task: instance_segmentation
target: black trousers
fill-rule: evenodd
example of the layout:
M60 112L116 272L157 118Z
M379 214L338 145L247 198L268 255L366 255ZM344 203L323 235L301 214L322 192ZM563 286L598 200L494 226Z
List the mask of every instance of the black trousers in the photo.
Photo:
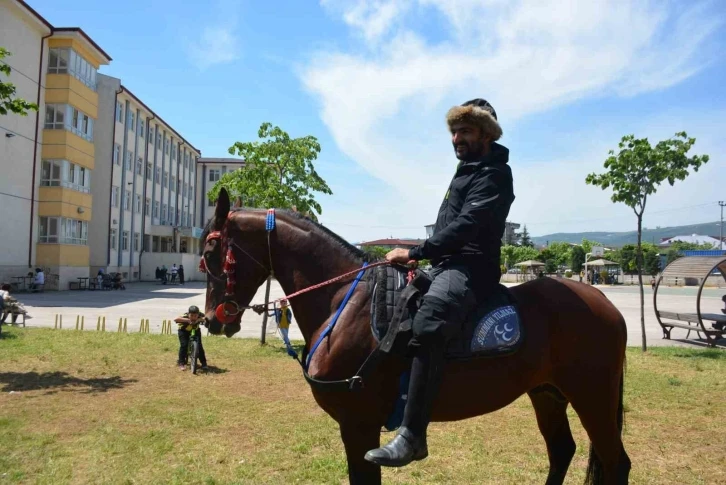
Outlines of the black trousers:
M180 343L178 361L178 365L183 365L187 363L188 351L191 335L191 331L179 328L178 335ZM197 329L195 336L199 343L199 359L202 366L206 366L207 364L205 352L202 343L201 329Z
M432 344L443 345L447 341L457 336L461 330L463 322L475 308L477 304L477 294L481 285L475 285L471 274L471 270L468 266L457 264L444 264L433 269L430 274L433 280L429 290L423 297L421 305L412 322L413 337L409 344L409 348L415 353L419 348L427 348Z

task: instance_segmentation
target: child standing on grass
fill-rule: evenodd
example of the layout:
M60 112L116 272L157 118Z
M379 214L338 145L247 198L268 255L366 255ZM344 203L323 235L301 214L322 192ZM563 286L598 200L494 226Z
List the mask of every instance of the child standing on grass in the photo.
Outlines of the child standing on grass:
M207 370L208 367L205 352L202 344L201 331L198 326L206 322L196 305L192 305L184 315L175 319L175 322L179 325L178 334L180 345L178 357L178 365L181 371L186 370L186 365L188 354L188 349L192 330L196 328L195 338L199 341L199 358L202 370Z

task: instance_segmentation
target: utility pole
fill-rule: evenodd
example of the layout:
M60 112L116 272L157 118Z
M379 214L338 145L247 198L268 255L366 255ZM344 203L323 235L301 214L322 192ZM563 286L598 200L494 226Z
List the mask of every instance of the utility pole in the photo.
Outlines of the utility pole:
M719 246L720 250L723 250L723 210L726 205L725 201L719 201L718 203L720 207L721 211L720 226L720 237Z

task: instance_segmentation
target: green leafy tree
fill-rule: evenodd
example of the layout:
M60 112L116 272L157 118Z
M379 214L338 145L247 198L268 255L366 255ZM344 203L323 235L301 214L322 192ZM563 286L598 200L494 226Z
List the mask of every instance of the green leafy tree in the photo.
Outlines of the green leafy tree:
M579 274L582 270L585 263L586 255L585 251L582 246L573 246L571 253L571 267L573 271Z
M556 260L552 258L545 260L545 272L549 274L556 273L558 269L558 266Z
M569 243L561 242L553 242L549 244L548 248L551 252L558 266L569 266L571 262L572 255L572 251L573 247Z
M530 260L534 260L538 257L539 253L535 248L526 246L519 246L514 248L513 259L513 264L514 264Z
M224 175L207 194L210 200L215 201L222 187L228 190L231 198L241 200L244 205L252 207L294 209L314 219L322 212L322 208L315 198L314 193L333 194L327 184L316 171L313 164L321 150L320 144L314 136L291 138L284 130L265 121L257 132L261 141L249 142L238 142L228 149L230 154L241 156L245 161L244 167Z
M383 247L379 246L365 246L361 249L365 252L371 255L376 259L383 259L389 250Z
M30 110L37 111L39 106L20 98L15 97L16 88L12 83L0 81L0 115L6 115L11 112L25 117ZM0 47L0 73L9 76L11 72L11 67L2 60L6 57L11 56L11 53L4 48Z
M505 245L501 247L500 256L500 264L504 266L508 269L510 269L512 265L516 263L515 258L515 252L516 246L512 245Z
M695 143L695 138L689 138L685 132L678 132L671 138L661 141L653 147L647 138L636 139L634 135L626 135L621 140L617 155L612 149L604 165L606 172L602 174L591 173L586 178L586 183L605 189L612 188L613 194L610 199L614 202L622 202L633 210L637 218L637 248L636 259L640 290L641 310L642 350L647 351L645 331L644 307L642 237L642 220L649 195L654 194L662 182L666 181L672 186L676 180L683 180L688 176L690 168L695 171L710 159L707 155L687 157L687 154Z
M522 233L520 235L519 245L525 247L534 247L534 245L532 241L526 225L524 225Z

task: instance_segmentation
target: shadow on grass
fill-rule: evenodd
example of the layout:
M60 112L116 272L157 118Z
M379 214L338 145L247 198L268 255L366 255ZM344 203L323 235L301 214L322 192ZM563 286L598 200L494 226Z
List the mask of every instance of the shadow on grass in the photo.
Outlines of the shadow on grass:
M209 365L206 370L199 370L198 369L197 374L223 374L229 372L229 370L227 369L221 368L214 366Z
M52 393L63 391L79 392L85 394L100 393L115 389L119 389L137 381L133 379L124 379L119 376L113 376L105 378L80 378L59 371L42 373L34 372L12 372L0 373L0 390L7 392L16 391L46 390Z
M671 357L689 359L701 359L722 360L726 360L726 350L719 348L704 348L706 344L704 343L704 347L699 348L689 349L678 347L653 347L648 351L652 351L657 355L661 355L667 357ZM695 343L692 341L686 341L687 342L693 344Z
M10 333L6 330L1 332L0 335L0 340L3 339L9 339L7 340L13 339L17 339L17 335L14 333Z

